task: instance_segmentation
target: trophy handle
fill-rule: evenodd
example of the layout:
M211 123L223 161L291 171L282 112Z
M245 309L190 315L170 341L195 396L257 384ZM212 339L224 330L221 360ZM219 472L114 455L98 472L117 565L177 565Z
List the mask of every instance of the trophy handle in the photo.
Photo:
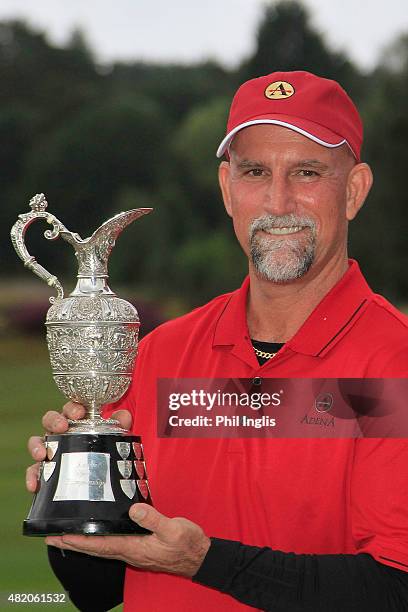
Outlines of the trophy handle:
M54 303L56 298L58 300L63 298L64 294L63 288L57 277L53 275L37 262L35 258L31 256L26 247L24 239L27 228L38 219L45 219L47 223L52 224L52 228L44 232L45 239L54 240L63 232L71 233L65 227L55 216L45 211L48 204L43 194L36 194L30 201L31 212L19 215L18 219L11 230L11 238L14 248L26 267L43 280L51 287L55 288L57 292L57 297L50 297L50 302Z

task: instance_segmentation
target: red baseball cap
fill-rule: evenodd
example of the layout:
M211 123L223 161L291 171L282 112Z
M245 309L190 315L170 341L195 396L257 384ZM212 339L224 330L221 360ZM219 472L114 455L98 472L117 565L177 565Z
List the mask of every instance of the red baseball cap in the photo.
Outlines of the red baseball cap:
M236 133L247 126L258 124L274 124L289 128L326 147L334 148L347 143L358 162L359 161L363 135L363 128L361 119L356 107L344 89L335 81L320 77L306 71L294 71L292 72L277 72L247 81L237 90L232 102L227 127L227 133L217 151L217 157L221 157L228 149Z

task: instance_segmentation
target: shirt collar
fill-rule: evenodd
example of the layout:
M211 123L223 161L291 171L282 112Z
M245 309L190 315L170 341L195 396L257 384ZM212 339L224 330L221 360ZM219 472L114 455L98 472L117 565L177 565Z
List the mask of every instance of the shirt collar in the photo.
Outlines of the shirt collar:
M300 353L317 356L323 356L333 341L343 333L358 317L368 303L373 293L364 278L356 261L349 259L349 268L342 278L338 282L326 295L316 307L293 337L284 346ZM228 345L236 345L248 341L249 335L246 317L246 308L247 296L250 282L247 276L239 290L232 293L216 324L213 346Z

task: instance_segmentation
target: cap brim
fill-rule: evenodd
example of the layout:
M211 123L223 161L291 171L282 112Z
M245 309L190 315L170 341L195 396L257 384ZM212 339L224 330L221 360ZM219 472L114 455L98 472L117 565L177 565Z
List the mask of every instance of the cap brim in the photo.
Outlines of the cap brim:
M272 124L281 126L295 131L301 134L319 144L326 147L333 148L338 147L346 143L350 146L348 142L337 134L320 125L310 121L298 118L282 115L268 115L264 117L258 117L238 125L227 134L219 146L216 154L219 159L224 154L229 147L231 142L238 131L250 126L260 124ZM356 154L352 151L354 156Z

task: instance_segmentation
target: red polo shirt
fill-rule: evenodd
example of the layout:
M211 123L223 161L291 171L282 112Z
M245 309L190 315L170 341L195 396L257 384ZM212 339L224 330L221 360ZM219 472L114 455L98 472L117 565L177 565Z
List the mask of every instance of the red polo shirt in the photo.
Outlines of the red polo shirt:
M169 516L184 516L201 525L208 535L296 553L330 554L368 552L380 562L408 571L408 441L397 439L158 439L156 432L156 384L158 378L265 377L273 378L368 377L406 377L408 370L408 320L380 296L373 294L361 274L356 262L351 262L348 272L320 303L295 335L271 361L259 366L248 336L245 306L249 282L247 278L239 290L219 297L186 315L159 327L141 342L133 384L120 404L134 413L134 433L142 435L152 495L157 509ZM128 568L125 586L125 610L195 612L244 610L248 607L221 593L176 576L157 574Z

